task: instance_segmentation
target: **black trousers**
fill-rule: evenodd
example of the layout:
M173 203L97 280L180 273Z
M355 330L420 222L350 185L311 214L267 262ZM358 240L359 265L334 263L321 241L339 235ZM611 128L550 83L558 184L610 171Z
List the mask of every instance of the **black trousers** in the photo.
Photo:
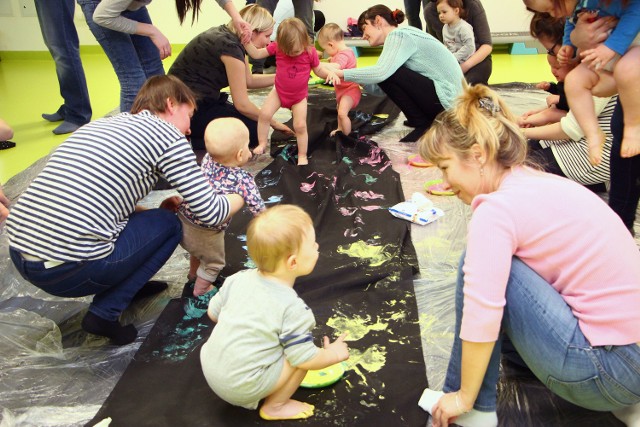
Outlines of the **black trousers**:
M488 81L491 75L492 71L492 56L488 55L485 59L467 71L464 76L467 81L470 85L481 84L488 85Z
M387 95L400 109L405 115L409 123L414 127L425 128L429 127L437 114L444 110L437 95L434 84L432 80L406 67L402 66L391 76L386 80L380 83L379 86Z
M632 230L640 197L640 155L629 158L622 158L620 154L624 125L624 114L619 98L616 105L611 120L611 130L613 138L610 159L610 182L609 205L620 217L628 229Z
M237 118L243 122L249 130L250 138L250 147L254 147L258 145L257 128L257 122L239 112L232 103L228 101L228 94L222 93L218 100L205 99L197 101L197 108L191 120L191 134L190 139L194 150L201 150L205 149L204 140L204 132L208 124L216 118L231 117Z

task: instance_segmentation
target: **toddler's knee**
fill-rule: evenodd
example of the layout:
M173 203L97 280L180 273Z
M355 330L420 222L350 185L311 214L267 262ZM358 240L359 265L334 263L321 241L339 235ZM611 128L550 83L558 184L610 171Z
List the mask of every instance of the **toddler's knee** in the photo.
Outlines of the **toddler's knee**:
M294 120L293 127L294 125L294 131L297 133L306 133L307 131L307 125L306 121L298 121Z

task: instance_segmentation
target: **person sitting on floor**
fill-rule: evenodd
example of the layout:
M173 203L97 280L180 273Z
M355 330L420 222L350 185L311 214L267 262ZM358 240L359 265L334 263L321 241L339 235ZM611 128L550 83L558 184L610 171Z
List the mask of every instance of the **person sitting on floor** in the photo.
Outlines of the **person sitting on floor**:
M178 78L170 76L154 76L144 84L134 102L131 113L122 113L113 117L92 122L80 128L54 151L45 166L14 205L7 221L11 259L22 277L49 294L67 298L95 295L82 324L84 331L110 338L117 346L135 341L138 332L133 324L122 326L117 319L134 299L163 291L167 283L149 281L171 256L182 237L182 227L176 215L164 209L141 209L136 204L150 192L160 177L164 177L190 205L195 215L206 225L221 224L241 208L243 202L240 194L218 195L202 175L191 147L186 138L195 104L194 95Z
M209 339L203 346L200 355L203 372L208 384L218 396L229 403L249 409L256 409L261 399L265 399L259 411L260 418L267 420L302 419L314 415L314 405L291 399L309 369L321 369L348 359L349 352L344 333L332 343L325 335L322 349L313 344L312 332L315 326L315 319L312 312L293 288L296 278L311 274L319 256L314 227L310 217L302 208L292 205L278 205L265 211L252 220L247 230L247 245L249 255L258 268L242 271L227 278L220 291L210 301L208 315L216 324Z
M336 76L335 82L341 79L362 84L377 84L406 116L405 125L416 128L403 138L401 142L415 142L424 133L438 113L451 106L454 99L461 91L464 78L460 67L455 57L445 46L432 36L413 27L398 27L404 20L404 13L398 9L392 11L386 6L381 4L369 8L361 14L358 20L358 26L363 32L363 37L372 46L384 46L376 65L351 69L330 71Z
M420 143L421 155L441 168L446 187L473 210L468 226L467 249L460 262L456 292L456 321L454 341L443 392L425 389L418 405L432 414L434 427L456 424L463 426L498 426L496 407L502 337L509 338L524 363L547 388L569 402L594 411L609 411L629 425L637 426L640 420L640 252L623 223L601 198L570 180L529 168L525 164L527 145L514 117L497 94L485 86L477 85L466 89L453 108L440 114Z

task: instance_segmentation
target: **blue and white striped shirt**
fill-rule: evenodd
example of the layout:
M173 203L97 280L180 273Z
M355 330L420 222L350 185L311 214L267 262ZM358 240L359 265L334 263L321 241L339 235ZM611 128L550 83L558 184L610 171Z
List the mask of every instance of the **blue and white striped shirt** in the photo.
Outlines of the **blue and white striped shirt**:
M22 195L11 211L7 224L10 246L17 251L51 261L75 261L99 259L107 256L114 250L114 243L125 226L137 203L151 191L161 175L177 190L202 222L209 225L221 224L229 215L229 204L226 198L215 194L202 174L190 145L184 136L177 128L148 111L135 114L123 113L111 118L94 121L76 131L53 152L45 167Z

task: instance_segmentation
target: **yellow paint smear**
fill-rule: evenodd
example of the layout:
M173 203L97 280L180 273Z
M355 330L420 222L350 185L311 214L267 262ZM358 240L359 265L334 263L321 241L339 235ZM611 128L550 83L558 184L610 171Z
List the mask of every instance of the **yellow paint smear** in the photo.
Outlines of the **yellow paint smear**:
M340 315L334 315L327 321L327 325L334 329L341 334L345 332L349 332L345 340L348 341L356 341L362 338L371 331L380 331L384 330L388 327L388 323L380 321L380 319L373 323L370 315L363 317L356 315L352 318L348 318Z
M339 246L336 253L345 254L351 257L368 260L370 266L373 267L379 266L392 259L393 255L385 250L389 245L378 246L370 245L363 241L357 241L357 242L344 246Z

